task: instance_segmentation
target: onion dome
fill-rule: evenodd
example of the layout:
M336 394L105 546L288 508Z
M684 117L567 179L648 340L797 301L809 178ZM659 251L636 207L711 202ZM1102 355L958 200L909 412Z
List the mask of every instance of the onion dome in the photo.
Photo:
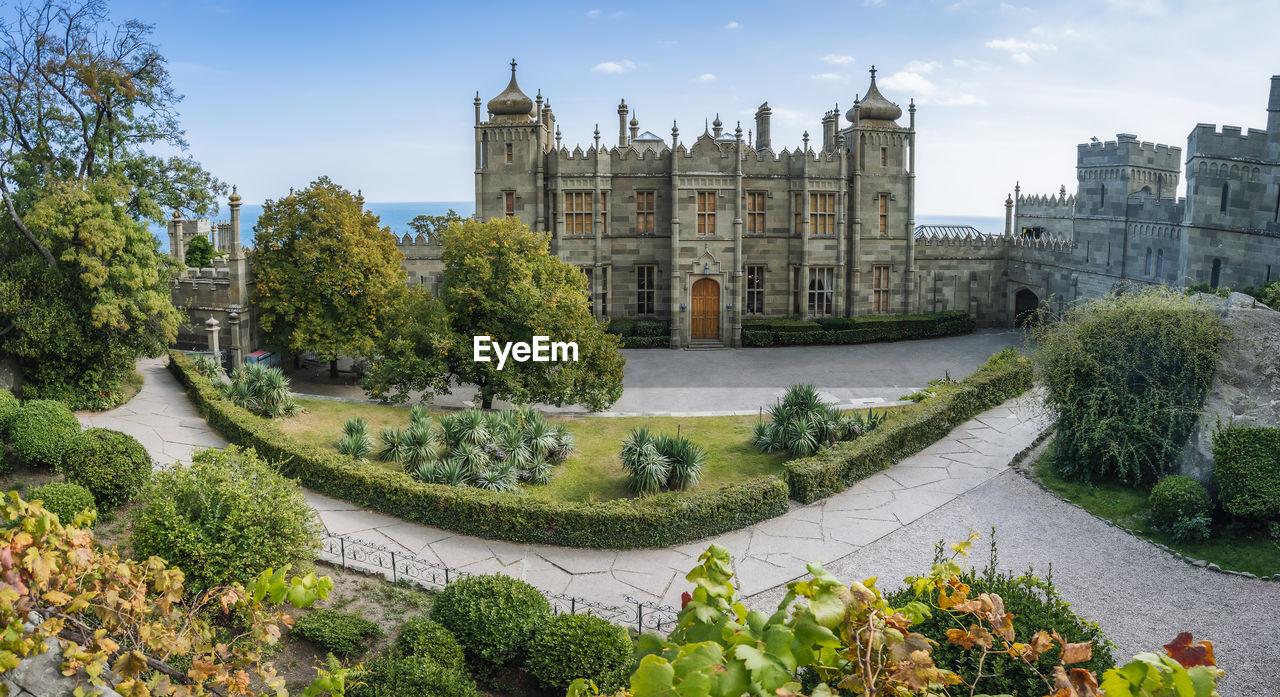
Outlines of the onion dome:
M241 196L238 194L237 187L233 185L233 189L229 198L229 203L234 204L240 204L241 200Z
M631 118L629 122L629 127L639 127L639 122L635 114L633 113Z
M504 120L515 120L520 117L530 117L534 111L535 107L532 99L523 93L519 87L516 78L516 62L513 58L511 62L511 77L508 85L503 92L489 101L487 105L488 110L491 114Z
M876 85L875 78L876 69L872 66L871 71L871 82L865 95L856 103L860 108L860 120L865 120L894 122L903 115L902 109L890 101L881 94ZM854 121L855 109L851 109L846 113L846 117L850 122Z

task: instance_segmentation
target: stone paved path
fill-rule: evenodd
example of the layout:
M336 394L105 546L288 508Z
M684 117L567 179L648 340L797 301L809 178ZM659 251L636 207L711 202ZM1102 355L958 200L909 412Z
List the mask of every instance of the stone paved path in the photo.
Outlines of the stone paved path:
M564 548L486 540L410 523L307 491L306 496L330 534L347 536L471 573L502 573L525 579L539 588L609 604L621 604L628 598L676 605L684 588L683 576L707 546L715 541L732 551L745 595L756 594L801 575L807 561L834 562L925 515L1003 471L1013 456L1032 442L1045 426L1041 418L1016 400L989 411L955 429L947 438L884 472L879 473L830 498L807 506L796 504L782 516L718 537L663 549L617 551ZM136 436L161 464L189 460L192 452L199 447L223 447L227 442L209 430L160 359L139 362L145 385L130 403L105 413L81 416L85 425L113 428Z

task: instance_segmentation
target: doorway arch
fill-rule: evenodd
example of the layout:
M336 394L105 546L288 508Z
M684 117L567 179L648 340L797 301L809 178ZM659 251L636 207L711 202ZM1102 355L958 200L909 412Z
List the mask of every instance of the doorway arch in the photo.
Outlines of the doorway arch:
M1015 303L1014 326L1018 328L1025 327L1034 322L1036 313L1040 304L1040 300L1034 291L1024 287L1015 294Z
M694 283L691 290L691 339L720 339L720 285L712 278L702 278Z

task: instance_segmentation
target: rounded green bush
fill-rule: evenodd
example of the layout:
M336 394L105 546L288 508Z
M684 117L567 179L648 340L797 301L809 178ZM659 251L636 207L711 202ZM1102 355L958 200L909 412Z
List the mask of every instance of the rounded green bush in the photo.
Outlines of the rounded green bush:
M587 615L562 614L551 618L536 632L530 647L526 663L531 673L545 689L562 694L576 678L585 678L594 681L603 694L610 694L625 685L632 662L632 642L625 629L600 618Z
M1213 502L1206 488L1195 479L1179 474L1162 478L1152 489L1149 495L1152 522L1159 527L1166 527L1178 521L1211 516L1213 508Z
M7 432L8 425L19 409L20 403L17 397L11 391L4 389L0 389L0 436L4 436Z
M23 404L9 421L9 440L19 460L31 466L54 468L61 465L65 451L74 437L80 433L81 427L73 412L63 403L51 400L32 400Z
M403 656L429 659L445 667L460 670L465 670L465 659L463 651L457 640L451 632L441 624L432 620L425 616L418 616L410 619L401 627L395 645L398 652Z
M121 432L99 428L90 428L72 439L64 454L62 469L68 481L81 485L91 491L98 505L104 509L114 509L133 499L145 486L151 475L152 461L146 449L133 437Z
M421 695L432 697L482 697L472 679L463 672L445 667L426 659L383 655L368 662L363 670L349 676L345 694L349 697L402 697Z
M185 572L187 590L198 591L230 583L248 581L267 568L279 569L288 565L292 573L300 575L311 568L320 548L320 526L297 485L280 474L251 450L228 449L197 451L190 466L156 471L143 497L144 504L133 512L132 546L138 559L157 555Z
M66 482L51 482L30 490L25 498L29 501L40 500L46 510L58 515L59 520L64 524L70 524L78 513L86 509L97 512L93 494L86 488L78 484Z
M359 616L330 609L319 609L297 619L292 632L306 639L323 651L344 657L349 657L363 654L368 645L368 640L383 636L382 628L375 623Z
M450 630L465 649L472 665L482 670L492 670L524 657L528 644L537 628L552 615L549 603L536 588L520 580L500 575L484 575L462 579L448 586L435 597L431 617Z

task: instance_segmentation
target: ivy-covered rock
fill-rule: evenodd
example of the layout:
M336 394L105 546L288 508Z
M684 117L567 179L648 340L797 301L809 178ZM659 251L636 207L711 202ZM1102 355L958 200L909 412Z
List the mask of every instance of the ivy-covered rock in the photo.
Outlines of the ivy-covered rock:
M33 467L57 468L61 465L67 448L82 428L73 412L63 403L51 400L32 400L23 404L10 420L8 442L12 445L19 460Z
M68 481L81 485L91 491L98 505L104 509L114 509L133 499L145 486L151 474L152 462L147 450L133 437L117 431L99 428L91 428L79 434L70 442L64 455L62 469Z

